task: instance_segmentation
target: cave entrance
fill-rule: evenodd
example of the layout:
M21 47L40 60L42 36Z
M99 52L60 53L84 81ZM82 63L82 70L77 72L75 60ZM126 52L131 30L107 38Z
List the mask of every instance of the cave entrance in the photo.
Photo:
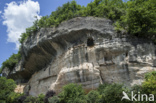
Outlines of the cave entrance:
M94 41L92 37L89 37L87 40L87 46L91 47L94 46Z

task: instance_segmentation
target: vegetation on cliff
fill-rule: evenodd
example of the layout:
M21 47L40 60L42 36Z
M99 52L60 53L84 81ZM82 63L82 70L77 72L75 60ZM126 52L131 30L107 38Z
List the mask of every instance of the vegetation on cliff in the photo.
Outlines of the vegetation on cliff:
M52 12L50 16L45 16L40 19L35 21L33 26L29 28L26 29L26 33L22 33L20 41L22 44L24 40L30 35L34 32L38 31L41 28L52 27L57 26L62 22L71 19L75 17L85 17L90 16L106 18L111 19L113 22L114 20L114 25L116 26L116 30L120 31L121 30L125 30L131 34L132 35L143 37L147 37L153 39L155 39L156 29L156 1L154 0L131 0L127 2L123 2L123 0L94 0L93 2L89 3L86 7L78 5L76 2L77 1L72 1L65 4L61 7L58 7L56 11Z
M8 58L10 59L8 59L2 63L2 68L1 66L2 69L6 67L10 69L11 70L12 70L21 58L21 55L19 51L17 54L13 54Z
M8 99L14 95L12 95L14 92L14 90L16 86L15 82L11 79L7 79L4 77L0 77L0 103L4 103L8 100L10 100Z
M133 91L134 94L138 94L138 92L141 94L148 94L146 95L153 94L155 97L156 95L156 89L155 85L156 81L156 71L152 71L154 72L147 73L145 76L145 80L142 85L136 85L130 88L128 88L122 85L118 84L104 84L99 86L97 90L94 90L94 89L88 92L85 92L82 87L83 86L72 83L64 86L62 92L56 95L56 94L53 90L49 91L47 91L46 95L41 94L36 97L30 96L25 94L21 94L13 92L16 86L14 81L10 79L7 79L3 77L0 77L0 103L129 103L133 102L125 99L121 100L123 96L123 90L129 96L131 95L131 91ZM142 103L142 101L136 101L136 103Z
M140 37L144 37L149 38L155 42L156 42L155 36L156 34L156 0L129 0L128 2L124 2L121 0L94 0L94 1L90 3L85 7L77 4L76 1L72 1L65 4L61 7L58 7L56 11L52 12L51 15L47 16L43 16L40 20L36 20L32 26L28 28L27 28L25 33L22 33L21 37L19 40L21 44L31 35L40 30L40 28L44 28L57 26L62 22L71 19L75 17L84 17L91 16L105 18L111 19L114 23L115 29L119 32L123 30L125 30L131 35L137 36ZM3 62L1 69L3 69L6 67L12 70L15 65L20 59L20 52L17 54L13 54L10 58Z

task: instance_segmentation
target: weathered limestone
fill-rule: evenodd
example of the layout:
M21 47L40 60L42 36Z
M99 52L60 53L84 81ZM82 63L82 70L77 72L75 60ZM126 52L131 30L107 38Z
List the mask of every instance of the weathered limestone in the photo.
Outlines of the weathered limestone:
M9 68L4 68L1 74L2 74L3 77L7 77L8 76L10 71Z
M123 33L116 33L113 26L111 21L107 19L98 18L92 17L78 17L62 23L56 28L43 28L38 32L33 34L26 40L22 46L22 51L23 55L22 60L20 65L20 69L16 69L16 72L8 75L8 78L12 78L16 80L16 81L29 80L25 88L25 92L29 92L29 94L35 96L41 93L45 94L48 90L52 89L56 91L57 93L61 91L62 86L69 83L74 83L81 84L85 90L89 90L97 88L99 84L108 83L122 83L128 86L136 84L141 84L144 79L144 74L151 71L156 70L156 63L155 56L156 52L154 44L148 40L131 37Z
M14 92L19 93L23 93L25 91L23 91L26 84L21 84L17 85L17 86L14 91Z

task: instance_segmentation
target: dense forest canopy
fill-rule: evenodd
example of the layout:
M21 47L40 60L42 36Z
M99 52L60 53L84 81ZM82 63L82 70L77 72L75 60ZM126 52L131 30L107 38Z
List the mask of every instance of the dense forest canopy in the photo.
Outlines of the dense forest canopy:
M52 27L57 26L62 22L70 19L76 17L84 17L91 16L105 18L111 19L114 23L115 29L119 32L123 30L127 31L129 35L131 35L139 37L145 37L150 39L156 43L155 34L156 36L156 0L130 0L126 2L124 2L121 0L94 0L94 1L90 3L85 7L77 4L76 1L72 1L65 4L60 7L57 8L56 11L52 12L51 15L47 16L43 16L40 20L37 19L31 27L27 28L25 33L22 33L21 37L19 40L21 44L32 34L40 30L40 28ZM20 59L20 52L17 53L19 54L14 54L8 59L2 63L2 65L1 69L3 69L6 67L10 69L12 69L15 65Z

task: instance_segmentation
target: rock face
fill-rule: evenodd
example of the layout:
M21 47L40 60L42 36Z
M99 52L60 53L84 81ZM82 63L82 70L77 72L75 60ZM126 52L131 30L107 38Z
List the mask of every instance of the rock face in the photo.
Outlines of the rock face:
M19 84L21 85L17 85L17 86L14 91L14 92L19 93L23 93L25 91L23 91L26 84Z
M123 32L119 33L115 32L114 28L112 25L112 21L107 19L90 17L78 17L62 23L56 28L43 28L38 32L34 33L23 43L22 47L22 51L23 57L19 64L14 68L14 72L11 72L8 76L8 78L12 78L18 82L27 82L27 86L25 88L25 92L29 92L29 94L35 96L41 93L45 94L48 90L52 89L56 91L57 93L61 91L62 86L69 83L74 83L81 84L85 90L89 90L97 88L99 84L108 83L122 83L128 86L136 84L140 84L143 80L145 73L151 71L156 70L156 54L155 45L147 39L141 39L128 36L127 34Z

